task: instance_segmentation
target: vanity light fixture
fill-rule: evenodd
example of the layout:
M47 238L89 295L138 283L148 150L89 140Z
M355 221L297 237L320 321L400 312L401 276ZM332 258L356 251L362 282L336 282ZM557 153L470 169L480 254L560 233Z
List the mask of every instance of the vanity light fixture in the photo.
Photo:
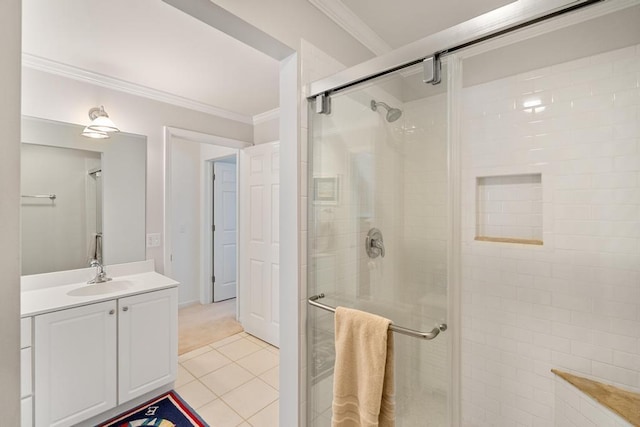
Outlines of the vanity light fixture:
M91 108L88 114L92 122L83 130L82 135L83 136L96 139L100 139L109 138L109 133L114 132L119 132L119 129L115 125L106 112L103 106Z

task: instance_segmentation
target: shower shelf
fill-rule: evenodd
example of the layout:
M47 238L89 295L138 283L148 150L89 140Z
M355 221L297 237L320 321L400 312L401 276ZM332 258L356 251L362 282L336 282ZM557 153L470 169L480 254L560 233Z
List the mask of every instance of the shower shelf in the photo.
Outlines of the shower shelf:
M434 339L439 333L447 330L447 324L442 323L428 332L419 331L391 324L389 328L391 331L421 339L430 340ZM326 296L322 293L317 295L314 295L308 298L308 304L327 311L335 313L336 308L316 301L323 298Z

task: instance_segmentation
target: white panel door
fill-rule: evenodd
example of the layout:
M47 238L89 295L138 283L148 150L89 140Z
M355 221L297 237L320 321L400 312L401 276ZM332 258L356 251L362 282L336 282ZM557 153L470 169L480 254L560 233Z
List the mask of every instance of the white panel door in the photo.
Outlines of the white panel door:
M213 273L215 278L213 288L213 301L217 302L236 297L236 280L237 236L237 194L236 163L214 162L214 183L213 187L214 195L213 209L214 213L213 252L214 264Z
M35 390L35 423L36 427L51 426L59 427L71 426L116 406L117 356L116 332L117 326L115 300L49 313L35 317L34 349L35 353Z
M177 324L178 288L172 288L118 299L118 343L119 347L118 354L119 369L118 374L118 403L121 404L171 382L175 380L177 367L177 343L178 339Z
M242 237L240 279L240 320L246 332L274 345L279 346L279 170L279 143L260 144L260 145L242 150L240 159L241 181L240 189L241 197L240 216Z

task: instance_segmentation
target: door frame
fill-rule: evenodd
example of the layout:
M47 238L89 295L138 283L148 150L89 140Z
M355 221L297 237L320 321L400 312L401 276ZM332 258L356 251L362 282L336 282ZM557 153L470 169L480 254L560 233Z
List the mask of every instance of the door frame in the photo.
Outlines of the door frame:
M164 141L163 139L164 156L164 222L163 226L164 240L163 254L164 274L171 277L172 273L172 255L173 251L172 238L172 169L171 171L173 138L178 138L187 141L224 147L238 150L255 145L253 143L190 130L167 126L163 126ZM208 199L205 203L204 210L201 214L205 216L201 223L205 238L202 258L208 257L210 262L201 264L199 291L200 303L204 304L212 302L212 292L211 283L208 279L212 273L213 263L211 258L212 254L212 237L210 232L212 224L212 197L211 193L213 189L212 179L213 171L213 162L208 160L205 170L206 177L205 182L205 189ZM238 235L238 252L240 249L240 229ZM239 175L240 166L239 164L236 171Z
M233 154L205 160L207 164L205 174L205 199L204 214L205 218L203 224L204 245L202 259L210 259L211 263L203 263L202 267L204 271L201 288L201 299L209 303L213 303L213 282L206 286L209 277L213 276L215 263L214 256L215 254L213 249L214 241L212 230L214 223L214 205L215 201L214 192L214 163L224 159L233 157L235 159L236 171L236 237L236 301L239 301L239 295L238 288L240 268L239 260L240 256L240 226L239 217L240 211L239 207L240 177L240 149ZM239 318L238 311L235 318ZM236 303L236 309L238 309L238 303Z

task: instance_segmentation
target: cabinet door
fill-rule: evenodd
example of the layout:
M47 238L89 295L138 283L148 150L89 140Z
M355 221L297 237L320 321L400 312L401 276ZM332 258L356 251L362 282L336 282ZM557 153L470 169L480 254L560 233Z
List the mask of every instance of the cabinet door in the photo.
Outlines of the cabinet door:
M117 360L116 331L117 326L115 300L101 303L35 316L35 342L34 346L35 362L35 425L39 427L46 426L53 426L57 427L70 426L116 406L116 364Z
M175 380L177 367L177 318L178 294L177 287L123 298L118 300L119 355L118 392L119 404L123 403Z

